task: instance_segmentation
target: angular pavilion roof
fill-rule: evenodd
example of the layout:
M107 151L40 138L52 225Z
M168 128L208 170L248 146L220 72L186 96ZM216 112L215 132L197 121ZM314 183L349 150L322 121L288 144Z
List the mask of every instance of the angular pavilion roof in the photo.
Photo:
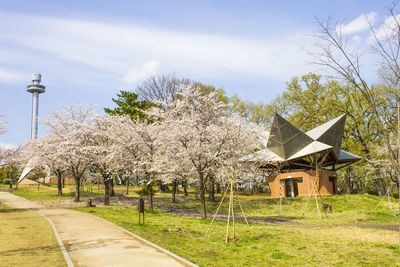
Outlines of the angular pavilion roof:
M276 114L273 121L267 145L267 148L282 158L287 159L305 147L313 142L313 139L309 136L290 123L282 117L280 115Z
M362 158L358 156L342 150L340 150L339 156L338 163L352 162L352 161L354 162L362 159Z
M342 138L344 133L344 129L346 118L346 114L343 115L331 120L326 123L311 130L305 133L313 139L332 146L336 155L339 156L340 146L341 148Z
M291 160L304 157L312 154L321 152L329 150L333 148L332 146L322 143L318 141L314 141L308 145L293 155L289 158L286 160Z
M346 113L332 120L305 133L293 125L278 114L275 114L268 140L266 149L264 149L242 158L243 161L266 163L267 159L269 164L288 162L292 164L304 165L308 157L324 151L328 152L328 158L323 166L359 161L361 157L351 154L340 149L344 132L344 128L346 119Z

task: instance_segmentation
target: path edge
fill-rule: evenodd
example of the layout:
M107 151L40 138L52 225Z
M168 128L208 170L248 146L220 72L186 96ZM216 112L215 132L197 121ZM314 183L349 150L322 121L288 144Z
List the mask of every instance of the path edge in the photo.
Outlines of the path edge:
M55 226L53 222L45 215L38 212L37 213L42 216L49 222L52 227L56 237L59 245L67 263L68 267L75 267L63 243Z
M81 212L90 215L99 219L114 226L138 239L142 242L164 253L173 258L177 261L185 265L186 266L195 267L199 267L199 266L175 254L166 249L163 248L129 231L114 223L107 220L96 215L84 212ZM80 212L82 211L77 211Z

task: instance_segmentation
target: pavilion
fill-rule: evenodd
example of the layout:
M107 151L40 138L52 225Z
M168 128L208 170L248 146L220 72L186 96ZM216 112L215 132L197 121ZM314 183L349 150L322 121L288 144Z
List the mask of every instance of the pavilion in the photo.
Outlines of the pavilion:
M328 122L305 133L290 123L278 114L275 114L268 140L266 148L256 152L242 159L249 162L257 162L261 168L267 168L276 170L277 175L267 177L271 192L271 198L303 196L308 196L316 194L325 195L331 195L338 193L337 184L337 176L336 171L353 163L360 160L362 158L347 152L341 150L341 146L346 118L346 113Z

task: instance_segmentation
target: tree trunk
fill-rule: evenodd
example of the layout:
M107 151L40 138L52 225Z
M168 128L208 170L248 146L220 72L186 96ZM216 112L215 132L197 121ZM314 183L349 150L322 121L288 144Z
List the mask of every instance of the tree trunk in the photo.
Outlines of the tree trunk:
M215 202L215 183L213 178L211 179L210 180L209 196L209 201L211 201Z
M129 179L127 176L125 180L126 184L126 195L130 194L129 193Z
M62 178L62 188L66 187L65 186L65 178L66 177Z
M80 178L75 178L75 184L76 188L75 193L75 197L74 201L77 202L81 201L80 200Z
M172 184L172 200L174 204L176 201L176 196L177 186L177 182L175 179Z
M168 191L168 186L163 184L161 181L159 184L159 191L164 193Z
M110 179L107 177L103 177L104 179L105 196L104 197L104 205L109 205L110 203L110 181L112 181L112 179Z
M346 179L348 190L347 190L349 194L352 194L353 190L352 189L352 185L351 176L348 168L347 171L347 176L346 174L347 178L346 176L347 179Z
M61 175L57 175L57 182L58 192L58 196L62 196L62 179Z
M110 180L109 178L111 190L110 196L115 196L114 187L114 179L111 178Z
M204 179L203 174L200 174L200 178L199 189L200 193L201 211L201 218L203 219L207 219L206 208L205 191L205 183Z
M216 191L217 193L221 193L221 188L220 183L216 183Z
M188 187L188 182L187 181L183 181L182 185L183 183L184 195L187 196L188 196L187 185Z
M153 182L151 182L147 184L147 191L149 206L150 209L153 210L153 191L152 186L153 188Z
M58 192L58 196L62 196L62 172L59 170L58 169L55 173L57 177L57 184Z

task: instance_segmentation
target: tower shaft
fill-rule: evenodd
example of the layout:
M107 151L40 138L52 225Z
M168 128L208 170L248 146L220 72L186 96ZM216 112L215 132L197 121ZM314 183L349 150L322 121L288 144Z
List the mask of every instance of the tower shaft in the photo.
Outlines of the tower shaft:
M37 92L33 92L32 95L32 109L31 128L31 139L37 139L38 133L38 120L39 102L39 93Z

